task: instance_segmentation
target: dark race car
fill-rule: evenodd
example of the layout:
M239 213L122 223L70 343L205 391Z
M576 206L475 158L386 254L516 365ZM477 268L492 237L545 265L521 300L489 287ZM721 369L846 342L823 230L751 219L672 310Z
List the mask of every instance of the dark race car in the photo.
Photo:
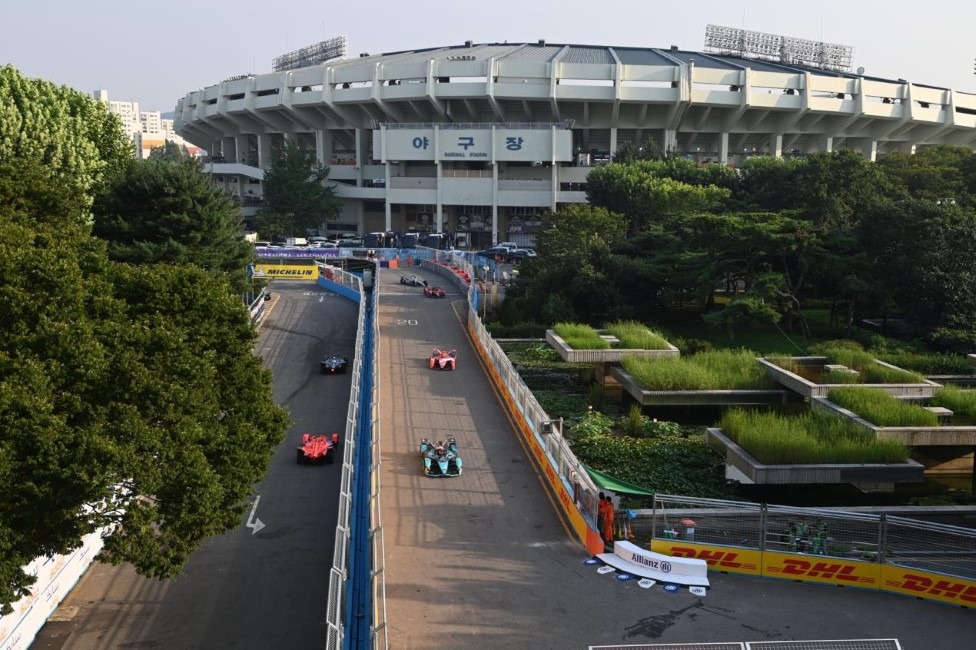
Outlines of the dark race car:
M458 453L456 440L452 437L444 441L432 443L426 438L421 439L420 448L424 474L430 477L456 477L462 474L462 460Z
M456 370L456 362L457 350L443 350L436 348L432 352L429 364L430 369L449 370Z
M447 295L444 289L440 287L428 287L430 286L424 288L424 295L428 297L437 298L443 298Z
M425 287L429 286L427 281L415 275L408 276L400 276L400 283L404 285L415 287Z
M320 363L320 374L335 374L346 373L348 366L348 357L333 355L326 355L321 358Z
M339 445L339 433L332 433L331 435L302 433L302 445L297 448L297 464L334 463Z

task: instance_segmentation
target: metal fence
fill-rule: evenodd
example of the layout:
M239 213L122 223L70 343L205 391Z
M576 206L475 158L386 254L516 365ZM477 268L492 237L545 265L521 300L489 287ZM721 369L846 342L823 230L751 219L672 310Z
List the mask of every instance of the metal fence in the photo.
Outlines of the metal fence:
M589 646L589 650L901 650L901 645L897 639L861 639L859 640L830 640L784 641L737 642L701 643L641 644L625 645Z
M756 550L830 557L908 568L971 580L976 579L976 530L882 514L855 513L833 509L805 508L667 495L656 495L653 510L636 511L636 517L630 521L631 531L640 542L656 539L672 540Z
M363 298L359 305L356 346L352 368L352 383L343 441L342 471L340 480L338 517L333 556L333 566L330 572L326 617L327 627L327 650L337 650L343 646L343 619L345 608L345 586L348 575L348 552L351 533L350 516L352 504L353 483L355 478L353 462L356 456L356 435L360 402L364 396L360 395L361 378L363 371L363 336L367 304ZM362 295L362 281L359 277L334 267L333 277L329 279Z

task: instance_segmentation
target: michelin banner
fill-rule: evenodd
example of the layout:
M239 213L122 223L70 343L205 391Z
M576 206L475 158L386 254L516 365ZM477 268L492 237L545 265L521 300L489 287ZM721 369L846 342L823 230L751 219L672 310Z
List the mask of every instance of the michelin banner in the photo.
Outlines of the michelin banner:
M279 280L305 280L314 281L318 280L319 274L319 268L315 265L292 265L262 264L260 263L255 265L253 278L265 278Z

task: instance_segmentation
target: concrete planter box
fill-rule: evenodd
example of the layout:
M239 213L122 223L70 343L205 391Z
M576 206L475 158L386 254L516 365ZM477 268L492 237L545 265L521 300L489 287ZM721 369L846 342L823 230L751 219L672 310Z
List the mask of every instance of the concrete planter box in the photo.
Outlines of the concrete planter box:
M808 399L816 397L826 397L830 389L854 385L867 386L882 390L891 395L898 397L925 398L932 397L941 385L931 381L927 380L917 384L816 384L794 373L779 366L764 358L759 358L759 363L764 367L767 374L773 380ZM826 366L826 357L792 357L792 361L800 365L813 366ZM875 361L880 365L894 369L899 369L895 366L881 361Z
M908 447L954 446L976 446L976 426L897 427L884 427L876 425L866 420L855 413L832 402L824 396L811 399L811 409L828 411L850 419L856 423L874 432L879 439L887 439L896 440Z
M552 330L546 330L546 340L557 352L564 361L571 362L616 363L620 361L622 357L655 358L680 357L680 351L668 342L668 349L660 350L628 349L617 348L598 350L576 350L569 347L567 343ZM606 340L617 340L612 337L604 336Z
M641 406L743 406L783 404L788 402L793 393L786 390L762 390L758 389L742 390L697 390L655 391L646 389L631 375L618 365L610 369L610 375L619 383L623 390L632 396Z
M707 428L706 441L712 448L724 450L726 458L726 477L750 484L853 484L867 491L889 490L897 483L921 483L924 475L924 466L912 460L897 464L821 464L799 465L767 465L760 462L717 428Z

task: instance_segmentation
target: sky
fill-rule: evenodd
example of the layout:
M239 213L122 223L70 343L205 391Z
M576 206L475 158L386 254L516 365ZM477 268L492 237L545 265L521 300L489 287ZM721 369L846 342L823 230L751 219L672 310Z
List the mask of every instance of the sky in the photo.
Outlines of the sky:
M89 93L107 89L110 99L139 102L141 110L172 111L180 97L238 74L270 72L272 60L281 54L339 35L347 37L347 56L462 44L466 42L537 42L650 47L702 50L707 23L853 46L853 70L863 66L866 75L976 92L976 37L976 2L960 0L905 1L901 0L813 0L801 3L778 0L692 0L688 2L663 2L656 0L472 0L372 0L360 3L317 0L166 0L152 3L110 0L3 0L0 10L0 66L10 64L23 74Z

